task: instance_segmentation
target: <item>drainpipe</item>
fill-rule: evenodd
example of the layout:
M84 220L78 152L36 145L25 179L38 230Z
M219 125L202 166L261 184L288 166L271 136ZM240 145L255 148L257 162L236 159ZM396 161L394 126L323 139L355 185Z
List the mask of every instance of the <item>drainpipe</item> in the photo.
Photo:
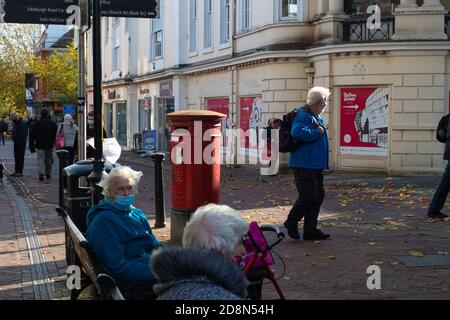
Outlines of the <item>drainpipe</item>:
M231 38L232 54L233 58L236 54L236 38L235 38L237 27L237 0L233 0L232 3L232 25Z

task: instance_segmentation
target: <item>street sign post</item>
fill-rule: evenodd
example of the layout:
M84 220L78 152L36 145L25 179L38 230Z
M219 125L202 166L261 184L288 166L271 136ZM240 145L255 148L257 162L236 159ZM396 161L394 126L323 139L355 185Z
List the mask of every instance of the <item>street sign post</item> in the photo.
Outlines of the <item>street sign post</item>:
M86 26L88 22L86 11L87 7L87 0L0 0L0 22L11 23L42 24L75 25L77 20L76 14L84 13L84 18L82 14L80 20L82 26ZM159 15L159 0L149 0L145 1L139 0L101 0L101 16L114 17L143 18L157 18ZM89 16L92 15L92 10L89 5Z

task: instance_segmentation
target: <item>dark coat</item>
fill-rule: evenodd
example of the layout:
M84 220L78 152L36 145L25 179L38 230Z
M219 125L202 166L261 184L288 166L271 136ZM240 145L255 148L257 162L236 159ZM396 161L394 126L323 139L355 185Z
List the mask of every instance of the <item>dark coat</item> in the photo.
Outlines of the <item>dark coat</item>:
M7 121L1 120L0 121L0 133L3 133L8 131L8 126L6 122Z
M152 263L153 271L159 282L154 287L154 291L158 296L158 300L239 300L244 299L247 295L246 288L247 282L238 266L218 252L213 250L186 248L169 248L160 251L153 256Z
M37 149L52 149L54 146L56 137L57 127L56 123L48 117L42 117L36 124L32 126L30 134L30 145L31 143L30 149L33 145Z
M447 139L445 145L444 154L443 156L444 160L450 160L450 121L449 121L447 129Z
M26 144L28 132L28 127L27 123L20 118L20 119L14 121L14 125L12 133L12 138L14 143L21 144Z

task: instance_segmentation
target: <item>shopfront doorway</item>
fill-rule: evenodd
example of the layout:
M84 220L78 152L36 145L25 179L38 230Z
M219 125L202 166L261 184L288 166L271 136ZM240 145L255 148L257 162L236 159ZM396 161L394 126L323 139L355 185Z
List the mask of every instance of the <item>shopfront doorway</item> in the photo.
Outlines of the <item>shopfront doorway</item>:
M170 128L167 119L166 115L175 111L175 101L173 97L168 98L158 98L158 140L158 150L162 152L170 152Z
M115 135L118 142L121 146L127 146L127 117L126 102L120 102L115 104L116 108L116 135Z

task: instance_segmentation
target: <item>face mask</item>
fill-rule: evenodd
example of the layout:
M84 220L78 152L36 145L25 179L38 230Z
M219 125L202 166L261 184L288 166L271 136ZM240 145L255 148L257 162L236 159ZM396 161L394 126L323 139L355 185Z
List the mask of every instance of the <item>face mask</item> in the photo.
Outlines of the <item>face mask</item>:
M133 193L132 195L126 196L116 196L115 199L114 203L120 206L127 207L128 207L133 204L133 203L135 199L135 195Z
M88 121L88 125L93 126L94 124L94 120L88 120L87 123Z

